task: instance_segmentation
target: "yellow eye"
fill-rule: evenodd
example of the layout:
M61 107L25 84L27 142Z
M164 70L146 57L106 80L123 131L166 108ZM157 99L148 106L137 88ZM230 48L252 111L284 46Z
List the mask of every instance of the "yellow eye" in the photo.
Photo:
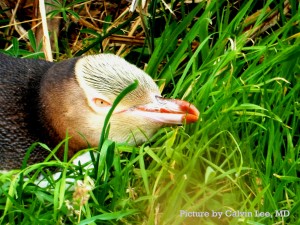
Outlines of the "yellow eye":
M99 98L94 98L93 100L96 106L101 107L106 107L111 105L111 104L104 100Z

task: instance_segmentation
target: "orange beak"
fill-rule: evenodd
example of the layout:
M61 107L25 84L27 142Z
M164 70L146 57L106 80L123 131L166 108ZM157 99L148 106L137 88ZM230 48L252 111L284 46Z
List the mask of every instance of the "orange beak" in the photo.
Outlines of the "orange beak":
M135 113L139 113L152 120L166 124L174 124L193 123L197 121L200 113L196 107L190 103L186 101L177 99L166 99L160 96L156 96L156 102L151 103L144 105L135 107Z

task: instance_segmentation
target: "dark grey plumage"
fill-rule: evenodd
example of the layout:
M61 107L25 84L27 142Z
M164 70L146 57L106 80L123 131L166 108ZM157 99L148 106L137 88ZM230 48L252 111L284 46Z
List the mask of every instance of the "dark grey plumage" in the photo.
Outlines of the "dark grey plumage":
M46 141L47 139L39 113L39 89L42 76L53 64L42 60L16 59L0 53L0 139L0 169L5 169L16 168L20 166L27 149L31 144L37 141ZM37 162L50 153L44 151L36 150L32 155L29 163ZM18 154L16 157L16 150L18 150Z

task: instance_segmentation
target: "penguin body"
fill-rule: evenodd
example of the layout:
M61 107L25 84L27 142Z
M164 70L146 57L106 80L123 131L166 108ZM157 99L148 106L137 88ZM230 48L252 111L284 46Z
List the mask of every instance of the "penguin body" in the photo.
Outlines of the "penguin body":
M43 73L49 69L52 65L52 63L40 60L20 59L10 57L0 53L0 169L7 169L18 168L21 164L27 149L30 145L37 141L41 141L46 140L42 134L44 129L39 114L39 92L40 84ZM29 161L29 163L37 162L48 155L50 152L42 151L37 149L32 155Z
M25 153L31 144L38 141L46 144L51 148L55 146L66 137L66 131L70 137L69 144L69 156L73 155L78 150L91 146L97 146L105 117L117 95L125 88L137 79L139 84L137 88L124 97L115 110L110 120L111 124L109 138L118 142L124 142L132 145L142 143L150 137L162 126L176 124L189 123L197 121L199 114L198 110L191 104L181 100L164 99L161 95L157 86L151 77L138 68L119 57L111 54L102 54L91 56L86 56L70 59L57 63L46 62L42 60L18 59L0 54L0 169L4 170L17 168L21 166ZM29 164L43 161L50 152L38 147L30 154Z

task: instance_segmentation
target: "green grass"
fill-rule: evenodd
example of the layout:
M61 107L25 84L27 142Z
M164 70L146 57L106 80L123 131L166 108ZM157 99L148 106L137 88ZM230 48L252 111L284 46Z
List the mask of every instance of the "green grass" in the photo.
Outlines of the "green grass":
M300 148L299 134L300 100L300 85L299 6L297 1L289 1L290 6L289 13L284 13L284 1L248 1L237 1L235 5L229 1L207 1L195 5L185 4L178 5L173 2L172 6L177 17L173 16L160 1L152 1L148 12L153 16L143 17L147 30L147 45L128 49L126 58L132 62L138 53L140 61L136 63L140 66L145 59L148 63L146 70L159 84L165 97L182 98L194 103L201 113L201 119L195 124L162 129L148 142L136 148L115 144L106 139L103 144L98 164L102 170L93 170L83 173L83 167L73 165L66 161L49 161L28 167L20 171L15 171L0 176L0 206L1 224L190 224L300 224L299 152ZM98 52L106 32L93 41L86 41L80 52ZM68 188L67 180L70 176L83 181L84 185L80 188L76 188L75 193L81 192L83 198L89 194L89 200L85 201L76 195L72 189ZM40 172L49 178L50 188L41 188L33 184ZM51 180L49 166L61 167L62 175L58 181ZM180 210L191 212L209 212L209 217L190 217L180 216ZM265 31L260 30L277 10L279 15L274 24ZM254 216L225 216L229 211L251 212ZM14 47L11 51L25 54L21 44L13 39ZM287 210L291 214L286 217L276 216L275 210ZM256 210L260 212L269 212L271 217L254 215ZM221 218L212 216L212 211L223 212ZM62 59L64 52L69 55L69 50L61 49ZM122 24L127 26L132 17ZM253 16L257 10L261 10L258 15ZM114 32L118 33L122 31L115 28ZM160 25L153 26L159 20ZM24 175L29 180L23 180Z

